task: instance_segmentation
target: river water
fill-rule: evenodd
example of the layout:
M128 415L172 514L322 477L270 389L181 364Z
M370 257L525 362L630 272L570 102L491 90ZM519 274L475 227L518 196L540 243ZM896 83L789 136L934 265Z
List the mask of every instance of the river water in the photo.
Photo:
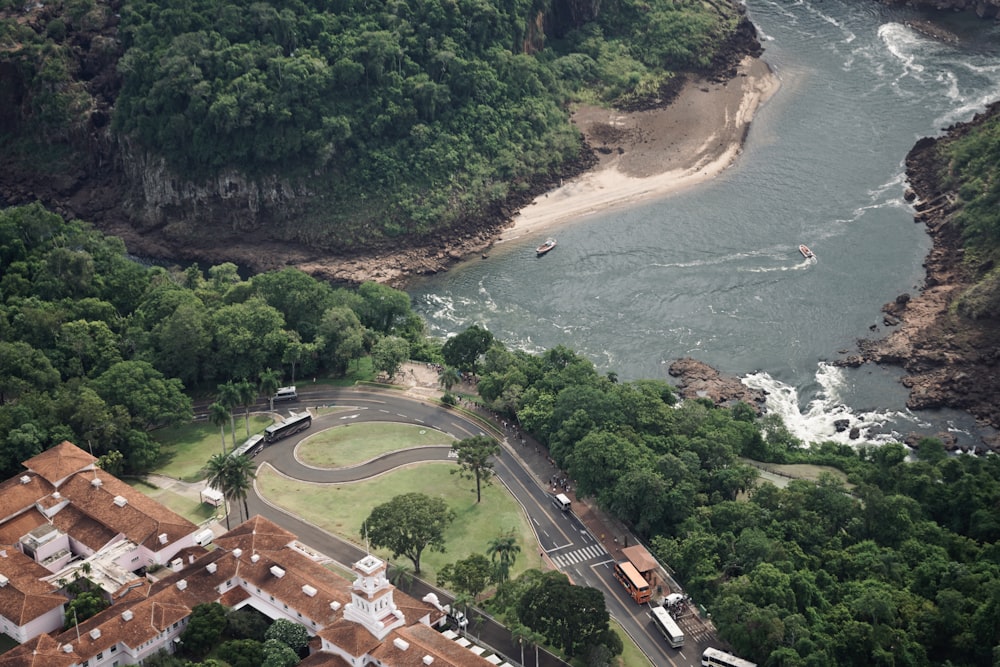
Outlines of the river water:
M765 47L764 59L782 81L780 91L757 113L740 159L717 179L682 193L623 209L585 217L556 229L560 246L541 259L532 250L542 239L530 238L495 247L487 261L477 260L412 285L413 304L435 335L445 336L475 324L486 327L507 345L535 352L564 343L623 379L664 378L673 359L689 355L770 391L769 408L782 414L793 432L807 440L847 438L834 432L833 420L847 418L874 439L912 431L952 429L965 441L977 440L971 419L950 411L909 414L897 369L868 366L848 371L825 363L855 349L856 339L871 336L870 325L882 332L880 307L903 292L916 292L923 278L922 262L931 243L904 200L903 157L917 140L970 117L1000 95L1000 25L957 14L946 15L946 27L961 38L957 45L934 41L908 28L904 22L921 16L906 8L888 8L874 2L834 0L791 2L752 0L747 8ZM806 262L796 248L806 242L818 257Z

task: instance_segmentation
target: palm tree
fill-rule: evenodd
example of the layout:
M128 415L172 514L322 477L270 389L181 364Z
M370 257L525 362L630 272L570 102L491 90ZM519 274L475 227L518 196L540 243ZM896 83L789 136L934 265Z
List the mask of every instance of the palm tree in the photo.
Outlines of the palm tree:
M461 382L461 375L457 368L449 366L445 366L439 374L439 383L444 387L447 392L450 392L453 387Z
M250 438L249 415L249 408L256 402L257 396L257 388L251 383L245 379L235 385L239 399L239 404L243 406L245 410L246 437Z
M228 460L230 457L224 454L216 454L211 456L206 465L207 477L207 482L210 487L219 491L223 494L226 524L227 530L230 529L228 501L229 494L228 489Z
M222 454L225 454L226 446L224 427L225 422L230 420L231 413L225 406L218 402L214 402L209 407L208 418L211 423L220 427Z
M230 456L229 469L230 490L231 498L235 501L242 502L242 512L241 516L244 520L250 518L247 497L249 491L255 478L254 464L250 458L244 455Z
M280 379L278 371L269 368L259 373L260 387L261 393L269 398L269 407L272 412L274 408L273 403L274 395L280 385Z
M249 511L246 499L255 475L253 463L250 458L243 455L226 455L216 454L209 458L206 468L208 475L208 485L220 491L227 502L226 513L227 530L230 526L228 511L228 501L236 502L240 508L240 516L249 518Z
M512 530L491 540L487 552L495 566L495 580L498 585L507 581L516 558L522 548L517 544L515 534Z
M234 450L236 447L235 422L232 410L240 403L240 396L236 385L230 381L217 386L217 402L224 406L230 412L231 430L233 445Z

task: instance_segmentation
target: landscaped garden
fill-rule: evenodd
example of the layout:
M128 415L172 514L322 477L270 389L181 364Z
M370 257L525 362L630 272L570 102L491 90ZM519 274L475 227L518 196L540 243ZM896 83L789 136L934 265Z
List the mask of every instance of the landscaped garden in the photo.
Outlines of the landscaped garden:
M314 433L298 445L297 455L302 462L308 465L321 468L336 468L359 464L390 452L413 447L440 445L450 446L454 441L453 437L440 431L417 425L385 422L365 422L357 424L346 424Z

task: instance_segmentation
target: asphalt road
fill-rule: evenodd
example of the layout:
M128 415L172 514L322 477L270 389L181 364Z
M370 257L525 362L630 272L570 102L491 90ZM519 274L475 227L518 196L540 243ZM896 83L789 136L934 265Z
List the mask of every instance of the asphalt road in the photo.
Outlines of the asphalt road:
M540 553L575 583L589 585L603 592L610 614L622 624L654 666L693 667L700 664L700 653L712 641L703 623L689 610L688 617L677 619L688 640L681 650L670 648L654 625L646 605L636 605L613 576L614 557L576 516L557 507L550 492L538 482L547 473L528 469L525 459L538 459L528 448L508 442L501 431L454 410L445 409L396 392L321 388L300 395L299 400L274 406L282 412L322 406L343 408L313 420L312 429L266 447L256 460L258 464L268 463L291 478L314 482L344 482L367 478L417 461L449 460L449 446L415 448L391 453L358 466L332 470L307 467L293 457L296 443L317 430L353 423L377 421L422 424L461 439L488 432L505 444L495 462L496 478L506 486L522 506L538 538ZM364 557L364 550L262 500L255 489L248 501L251 514L259 513L297 534L302 542L316 548L337 561L348 565ZM470 636L508 657L509 663L520 663L521 650L505 627L487 617L480 623L473 622L469 629ZM567 664L547 652L540 652L537 665L533 649L524 650L525 667L556 667ZM443 603L452 601L450 595L417 579L409 593L419 598L433 590Z

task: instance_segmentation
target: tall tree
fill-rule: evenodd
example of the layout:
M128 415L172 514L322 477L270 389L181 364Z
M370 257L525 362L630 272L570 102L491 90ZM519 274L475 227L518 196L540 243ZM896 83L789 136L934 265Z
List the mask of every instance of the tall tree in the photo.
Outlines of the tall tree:
M371 352L373 368L378 371L383 371L390 379L395 377L402 365L409 357L409 343L401 338L393 336L387 336L380 339L374 346Z
M483 554L473 553L468 557L446 565L440 571L437 578L438 586L449 586L457 592L466 593L475 602L480 594L484 591L492 579L493 569L489 560Z
M451 471L464 478L475 479L477 496L477 503L481 502L481 483L488 483L494 474L492 458L500 452L500 445L490 437L479 435L456 442L452 446L452 451L456 453L459 469Z
M275 393L280 386L280 376L278 371L268 368L261 372L259 376L261 393L269 399L269 407L272 412L274 408L273 403L273 398Z
M227 530L230 526L228 503L233 502L239 507L241 517L250 517L246 499L255 475L253 463L249 457L242 455L234 455L214 454L208 461L206 465L208 486L221 491L227 503L226 514Z
M410 559L414 566L414 573L419 575L421 554L427 549L441 552L445 551L444 530L455 518L455 514L441 498L432 498L422 493L409 493L396 496L389 501L375 507L361 528L361 534L367 538L373 547L390 549L393 558L403 555Z
M479 358L485 354L493 344L495 340L492 332L474 325L464 331L448 339L442 346L442 353L447 364L461 370L476 373Z
M517 544L515 532L511 530L496 537L490 543L486 551L494 565L494 579L498 585L509 580L510 572L516 560L517 554L521 552L521 547Z
M209 406L208 413L208 419L212 424L220 427L221 443L221 453L225 455L226 445L224 427L225 423L230 420L231 415L229 410L220 402L216 401Z
M246 438L250 437L249 415L250 407L256 402L257 396L257 389L254 384L245 379L235 384L239 397L239 403L244 407L245 415Z
M231 427L232 445L235 450L236 444L234 408L240 404L240 396L239 391L235 383L229 381L223 384L217 386L217 390L216 401L225 407L229 412Z

